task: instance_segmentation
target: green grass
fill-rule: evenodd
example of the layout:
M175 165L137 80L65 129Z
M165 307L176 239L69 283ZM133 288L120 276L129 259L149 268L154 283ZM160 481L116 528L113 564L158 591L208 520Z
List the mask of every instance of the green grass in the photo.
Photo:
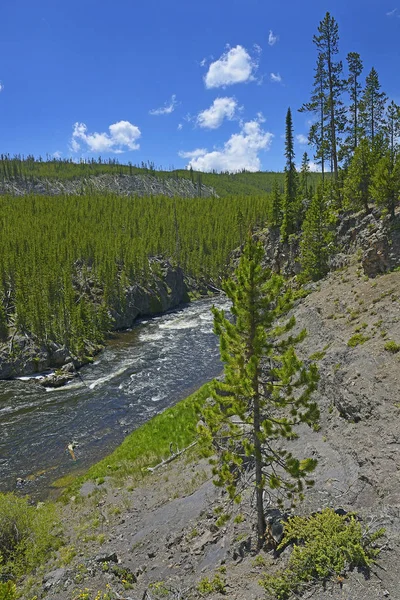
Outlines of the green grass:
M143 476L148 466L153 466L170 455L170 444L172 443L174 452L176 448L183 449L196 439L196 427L199 417L199 411L210 393L210 384L206 384L192 395L156 416L129 435L114 452L90 468L85 475L78 477L66 491L64 496L68 497L77 491L86 480L101 480L108 476L120 478ZM58 486L57 480L53 485Z
M395 342L396 341L391 340L387 342L384 347L386 351L387 351L394 354L399 352L400 350L400 345Z
M361 333L357 333L351 337L347 343L348 347L355 347L363 344L370 339L368 336L365 336Z

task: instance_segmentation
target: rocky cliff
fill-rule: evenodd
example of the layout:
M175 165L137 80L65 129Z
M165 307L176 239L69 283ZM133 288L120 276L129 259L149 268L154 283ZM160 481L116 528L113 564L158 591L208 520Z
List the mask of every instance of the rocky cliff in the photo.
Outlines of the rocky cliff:
M125 329L132 326L136 318L143 316L149 316L164 312L175 307L189 300L188 291L183 272L179 267L174 267L165 260L152 258L150 262L152 274L146 286L136 284L126 287L124 296L110 309L114 330ZM68 349L64 346L51 342L47 344L40 344L27 335L15 334L7 343L0 346L0 379L7 379L17 376L22 376L42 372L50 368L62 369L63 374L58 374L55 379L45 383L60 385L70 378L75 371L88 360L72 357ZM100 351L102 346L88 346L86 350L89 357ZM79 272L76 283L82 292L83 282L79 281ZM90 281L85 280L85 286L90 288Z
M388 216L382 216L380 210L374 209L367 216L363 211L357 214L345 213L338 218L335 228L335 247L330 258L329 266L331 271L339 269L349 263L349 257L357 252L361 259L361 265L365 274L370 277L390 271L400 266L400 213L393 219ZM263 231L258 236L265 246L265 259L264 264L274 272L290 277L301 273L300 247L300 240L298 236L290 236L288 242L282 242L278 228ZM239 250L235 258L240 256Z
M105 174L96 176L63 180L34 178L30 179L16 178L0 181L0 194L10 194L14 196L21 196L27 194L33 194L54 196L61 195L78 195L89 192L106 193L113 193L124 196L141 196L162 195L170 197L174 196L191 198L217 196L213 188L193 182L189 179L174 177L166 177L160 178L149 175L115 175Z

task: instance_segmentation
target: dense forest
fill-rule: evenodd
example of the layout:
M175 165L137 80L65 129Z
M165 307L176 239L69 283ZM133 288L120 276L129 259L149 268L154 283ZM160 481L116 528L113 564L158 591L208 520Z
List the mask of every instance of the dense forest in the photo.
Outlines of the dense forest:
M335 226L343 210L369 211L373 202L393 217L400 195L400 109L381 89L378 74L373 67L362 84L363 63L358 53L347 53L347 73L339 56L339 31L335 19L327 12L314 37L317 57L311 97L299 110L312 116L309 134L310 153L320 168L320 173L311 173L309 155L304 153L299 167L295 157L292 112L288 109L286 119L284 172L199 173L192 170L158 170L154 164L122 165L116 160L90 159L76 163L71 160L45 160L32 157L0 155L0 180L70 179L110 173L117 176L146 174L159 178L184 178L213 187L220 197L190 199L157 197L141 198L123 198L110 194L96 194L83 187L80 195L54 198L35 196L1 197L0 226L2 241L0 252L0 331L3 341L15 329L35 336L42 341L57 340L80 352L83 338L101 342L110 326L108 311L127 285L136 282L145 285L152 275L149 257L162 256L182 268L187 275L216 281L225 274L230 252L242 242L249 228L272 227L280 231L282 243L288 242L292 235L299 238L303 279L318 279L328 271L330 257L335 251ZM89 297L76 282L86 278L95 280L97 292Z
M230 252L240 243L249 227L262 226L268 221L268 204L264 198L187 199L158 197L146 198L122 198L114 195L100 196L87 194L77 197L61 197L55 198L31 196L16 198L5 196L0 198L0 227L2 242L0 252L1 333L4 340L7 336L8 329L15 326L19 331L29 332L42 341L56 340L78 351L83 337L100 342L110 325L106 310L123 296L123 289L132 282L146 285L157 265L149 263L149 256L163 256L195 278L217 279L224 271ZM91 280L91 297L83 292L87 280Z

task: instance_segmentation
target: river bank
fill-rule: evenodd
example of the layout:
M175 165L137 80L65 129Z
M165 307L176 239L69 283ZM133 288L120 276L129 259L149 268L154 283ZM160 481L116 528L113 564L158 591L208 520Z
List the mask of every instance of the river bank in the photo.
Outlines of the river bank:
M118 446L128 434L156 414L185 397L221 372L222 368L219 357L218 341L212 330L211 305L229 307L223 296L194 302L181 309L151 318L137 321L130 331L116 333L93 363L82 367L79 376L71 383L59 389L45 388L36 381L0 381L0 491L15 490L17 478L24 479L21 492L42 498L49 494L51 481L70 473L82 472ZM77 443L74 451L76 460L72 459L66 447L72 442Z
M226 504L226 495L212 484L210 466L198 453L195 446L151 474L148 469L169 456L171 447L175 451L175 434L188 436L176 442L180 449L191 443L198 412L190 412L185 400L129 436L121 447L75 482L61 479L57 485L72 485L63 505L58 503L63 526L64 545L52 559L25 582L22 599L76 600L157 598L195 600L204 598L219 600L222 592L232 600L262 600L266 592L259 583L263 573L275 573L284 568L290 555L290 548L277 555L272 549L256 554L253 509L250 502L239 508L243 518L235 520L236 513ZM362 526L374 531L383 526L386 530L377 564L367 572L345 570L342 576L321 584L315 581L303 595L318 600L350 598L354 600L397 600L399 585L397 565L400 559L399 439L397 394L399 387L398 352L393 352L389 340L400 342L399 307L400 272L389 273L376 280L368 280L360 273L358 260L353 260L351 265L339 273L330 274L305 298L299 301L293 311L297 321L295 334L306 327L308 335L298 347L301 358L313 356L319 361L320 381L316 397L321 413L319 431L300 426L298 439L288 441L288 448L298 456L312 456L318 460L314 487L306 491L305 501L296 508L296 514L312 514L326 508L357 512ZM221 511L233 513L229 521L217 524Z

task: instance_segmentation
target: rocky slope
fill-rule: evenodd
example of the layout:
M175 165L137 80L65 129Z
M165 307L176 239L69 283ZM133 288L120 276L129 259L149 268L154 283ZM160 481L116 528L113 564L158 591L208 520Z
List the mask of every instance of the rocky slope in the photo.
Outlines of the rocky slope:
M392 272L371 279L363 274L363 255L346 256L347 266L311 286L312 292L293 309L298 329L307 328L308 336L297 349L302 356L318 359L321 378L316 396L321 412L320 431L299 430L299 438L291 443L291 449L301 456L311 456L318 459L314 488L308 491L304 502L296 511L307 514L328 507L356 510L365 524L374 529L386 527L386 536L378 563L369 574L358 572L348 573L343 582L335 580L305 591L303 598L361 600L400 599L400 578L398 572L400 557L400 402L400 356L396 344L400 344L400 272ZM262 552L260 559L255 557L252 511L247 509L245 521L237 525L231 521L221 527L216 526L216 509L225 504L225 496L212 485L208 463L189 455L169 464L141 482L85 483L78 496L63 509L68 542L78 554L67 565L61 554L59 562L49 565L39 587L39 597L54 600L70 600L86 587L93 598L98 590L112 590L113 598L137 600L161 598L187 600L204 597L198 586L205 577L213 579L217 573L225 585L224 595L214 589L206 597L215 600L225 596L233 600L261 600L266 594L258 582L263 572L272 572L286 563L287 552L277 558L272 551Z
M400 267L400 212L393 220L388 216L382 218L380 210L374 209L367 215L363 212L356 214L350 213L341 215L336 224L335 247L332 251L329 267L332 271L349 264L350 256L357 252L361 260L361 265L366 276L372 277ZM263 242L265 249L265 265L274 271L288 277L299 274L301 270L299 240L297 236L290 236L288 242L281 243L279 228L263 231L258 237Z
M27 194L33 194L54 196L66 194L71 195L78 195L90 192L105 193L110 192L124 196L139 196L162 195L170 197L177 196L191 198L216 196L215 190L210 187L193 182L189 179L174 177L159 178L151 175L115 175L105 174L91 177L58 180L54 179L12 179L0 181L0 194L11 194L15 196L21 196Z

